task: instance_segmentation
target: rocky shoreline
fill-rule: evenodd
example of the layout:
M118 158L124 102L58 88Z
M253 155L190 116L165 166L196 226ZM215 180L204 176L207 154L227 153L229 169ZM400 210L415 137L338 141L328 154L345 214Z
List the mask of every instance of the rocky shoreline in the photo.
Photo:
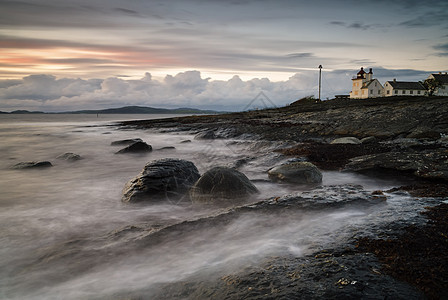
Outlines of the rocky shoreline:
M424 221L413 224L409 221L398 224L390 224L388 228L378 228L376 236L363 237L358 235L342 248L325 249L301 258L291 257L273 257L261 265L217 278L210 278L162 286L159 298L168 299L190 298L195 299L215 298L224 299L372 299L384 298L403 299L440 299L448 295L448 266L446 254L448 249L448 211L444 202L448 196L448 98L438 97L393 97L364 100L334 100L318 102L312 99L301 99L286 107L256 111L219 115L195 116L157 120L121 122L123 128L154 129L164 132L182 132L194 134L203 139L236 138L275 141L284 141L291 146L278 150L282 154L303 159L313 163L323 170L348 170L386 176L409 176L415 184L395 189L391 192L411 193L414 197L434 199L434 205L426 211ZM350 137L350 141L332 144L336 139ZM383 191L378 191L376 195L381 196Z

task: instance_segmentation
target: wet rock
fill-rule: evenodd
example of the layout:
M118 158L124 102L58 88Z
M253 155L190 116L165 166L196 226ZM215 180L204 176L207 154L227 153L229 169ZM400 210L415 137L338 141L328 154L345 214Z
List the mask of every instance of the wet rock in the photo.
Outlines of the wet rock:
M448 180L448 149L440 148L442 149L437 149L418 152L403 151L382 153L357 157L350 160L346 167L347 170L356 171L377 170L386 169L408 172L420 177L434 179L439 179Z
M75 161L80 160L83 158L79 155L74 153L68 152L69 153L65 153L58 156L55 158L67 161Z
M273 168L268 171L268 175L271 180L291 183L304 184L318 184L322 182L322 174L316 166L309 162L303 162L297 161L284 164Z
M191 140L187 139L188 140L184 140L179 143L191 143Z
M190 197L193 202L198 203L214 203L218 204L228 202L236 202L253 194L258 193L257 189L244 174L234 169L225 167L214 167L203 174L200 178L190 190Z
M331 144L361 144L361 142L358 138L354 137L345 137L341 138L338 138L332 141Z
M34 161L31 161L27 162L23 162L16 164L13 167L12 165L12 169L22 169L39 168L43 168L52 167L52 166L51 162L47 161L42 161L38 162Z
M163 147L159 149L156 150L162 150L160 151L167 150L173 150L177 149L173 146L166 146L168 147Z
M435 131L431 128L427 127L417 127L417 128L413 130L410 134L407 135L407 138L428 139L439 139L440 137L440 133Z
M215 132L211 130L207 131L206 131L198 133L194 138L197 139L207 139L211 140L216 138Z
M361 144L365 144L376 143L377 141L376 137L372 136L368 136L370 137L366 137L360 140Z
M422 146L423 144L422 142L415 138L397 138L390 141L384 142L384 144L389 145L394 145L399 147L403 149L408 148L419 146Z
M133 153L141 153L150 152L152 151L152 147L144 142L139 141L132 144L127 147L122 149L117 152L116 153L116 154Z
M193 184L199 179L200 175L195 165L189 161L178 159L162 159L148 163L139 175L127 183L124 187L122 201L127 202L155 201L178 200L182 198Z
M137 142L143 142L142 139L138 138L134 138L136 139L129 139L119 140L111 142L112 147L113 146L124 145L131 145Z

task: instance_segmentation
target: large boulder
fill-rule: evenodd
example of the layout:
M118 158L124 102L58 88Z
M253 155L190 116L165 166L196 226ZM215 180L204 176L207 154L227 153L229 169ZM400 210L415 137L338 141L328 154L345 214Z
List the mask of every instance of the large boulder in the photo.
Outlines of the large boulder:
M322 174L320 170L313 164L309 162L291 162L273 168L268 171L268 175L271 180L276 181L291 183L302 184L318 184L322 182Z
M23 162L16 164L13 167L12 165L12 169L22 169L39 168L43 168L52 167L52 166L51 162L47 161L42 161L38 162L34 161L31 161L27 162Z
M118 151L116 154L133 153L143 153L150 152L152 151L152 147L144 142L140 141L138 141Z
M203 174L200 178L190 190L190 198L193 203L212 203L219 204L237 202L253 194L258 193L258 190L244 174L234 169L225 167L214 167Z
M127 183L124 187L122 201L127 202L157 201L172 200L176 201L182 198L193 184L199 179L200 175L195 165L189 161L178 159L162 159L148 163L139 175Z

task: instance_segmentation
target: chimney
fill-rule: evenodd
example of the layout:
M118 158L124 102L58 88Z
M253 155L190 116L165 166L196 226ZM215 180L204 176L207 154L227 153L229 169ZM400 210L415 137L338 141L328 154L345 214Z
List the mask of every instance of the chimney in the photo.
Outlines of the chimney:
M395 79L394 77L393 82L396 83L396 78Z

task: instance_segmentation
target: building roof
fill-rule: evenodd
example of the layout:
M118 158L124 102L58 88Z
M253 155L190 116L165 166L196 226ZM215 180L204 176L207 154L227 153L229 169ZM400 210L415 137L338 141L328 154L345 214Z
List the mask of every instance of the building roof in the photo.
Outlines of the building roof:
M432 74L433 78L439 81L443 84L448 84L448 74L444 73L446 74L442 74L438 73L440 74Z
M376 81L378 82L382 89L382 86L380 82L376 79L371 79L373 80L366 81L363 85L361 89L365 89L369 87L370 85L371 84Z
M419 82L413 82L395 81L387 81L392 87L393 89L412 90L426 90L426 88Z

